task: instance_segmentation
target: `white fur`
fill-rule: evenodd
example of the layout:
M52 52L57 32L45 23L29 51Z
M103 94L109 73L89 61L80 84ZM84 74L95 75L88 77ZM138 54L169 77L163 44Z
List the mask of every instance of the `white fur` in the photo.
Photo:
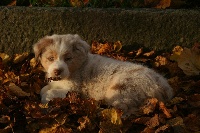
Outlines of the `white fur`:
M62 79L58 81L52 81L46 86L41 90L42 103L46 103L52 99L58 97L64 98L68 91L76 91L87 97L105 101L109 105L122 109L127 116L135 112L144 100L151 97L155 97L162 101L166 101L172 98L173 94L173 90L172 89L167 82L161 75L150 69L141 65L128 62L124 62L101 56L100 55L92 54L89 51L90 46L77 35L66 34L68 35L57 35L47 36L43 38L37 43L34 46L34 50L36 57L41 63L45 69L47 74L47 78L54 77L59 77ZM54 71L56 69L60 69L63 71L57 76ZM49 61L50 57L54 57L54 61Z

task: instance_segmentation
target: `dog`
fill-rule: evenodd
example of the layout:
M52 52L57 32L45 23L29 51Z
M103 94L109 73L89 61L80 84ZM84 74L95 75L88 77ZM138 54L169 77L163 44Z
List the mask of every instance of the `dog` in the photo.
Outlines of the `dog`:
M169 100L173 97L173 90L170 86L165 78L151 69L142 65L129 62L125 62L105 57L95 54L90 54L90 47L79 35L75 34L58 35L54 34L54 35L45 37L39 40L33 47L35 55L36 60L40 62L44 69L46 73L46 78L51 81L44 87L42 89L40 93L42 103L47 103L54 98L65 98L67 93L70 91L75 91L79 93L85 97L92 98L98 101L102 100L108 105L122 110L125 115L130 115L137 111L140 105L148 98L154 97L161 101L165 102Z

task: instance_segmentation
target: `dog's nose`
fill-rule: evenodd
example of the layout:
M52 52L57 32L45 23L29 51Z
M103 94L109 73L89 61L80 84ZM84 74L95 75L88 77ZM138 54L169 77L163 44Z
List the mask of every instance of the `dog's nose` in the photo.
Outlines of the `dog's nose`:
M60 75L62 73L62 69L54 69L54 71L53 71L56 76Z

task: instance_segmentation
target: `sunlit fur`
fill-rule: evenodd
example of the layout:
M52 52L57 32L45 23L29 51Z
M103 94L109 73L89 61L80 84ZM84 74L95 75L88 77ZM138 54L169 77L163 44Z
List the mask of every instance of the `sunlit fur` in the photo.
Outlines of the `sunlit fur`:
M62 79L58 81L52 81L46 86L41 90L41 102L46 103L56 97L65 98L67 91L76 91L82 94L82 96L96 99L97 100L102 100L107 103L107 104L123 110L124 115L129 115L136 112L140 104L146 99L151 97L155 97L164 102L172 98L173 94L173 90L162 76L154 71L142 65L128 62L124 62L105 57L98 55L90 53L90 46L77 35L68 34L66 35L57 35L47 36L38 41L34 46L34 50L36 59L40 61L46 72L47 78L53 78L58 77ZM60 71L54 71L59 69Z

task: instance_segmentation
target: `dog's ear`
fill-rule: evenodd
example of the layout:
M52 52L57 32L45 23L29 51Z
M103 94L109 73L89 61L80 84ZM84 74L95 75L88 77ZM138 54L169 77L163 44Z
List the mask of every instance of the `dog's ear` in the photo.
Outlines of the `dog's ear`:
M79 35L75 34L74 37L77 41L77 43L74 43L73 48L73 50L78 50L85 53L86 54L89 52L90 48L89 44L85 41L81 39L81 37Z
M46 37L45 37L41 39L35 44L34 43L33 48L35 55L36 62L37 61L39 61L42 54L45 50L46 47L53 44L53 39L48 37L47 35Z

